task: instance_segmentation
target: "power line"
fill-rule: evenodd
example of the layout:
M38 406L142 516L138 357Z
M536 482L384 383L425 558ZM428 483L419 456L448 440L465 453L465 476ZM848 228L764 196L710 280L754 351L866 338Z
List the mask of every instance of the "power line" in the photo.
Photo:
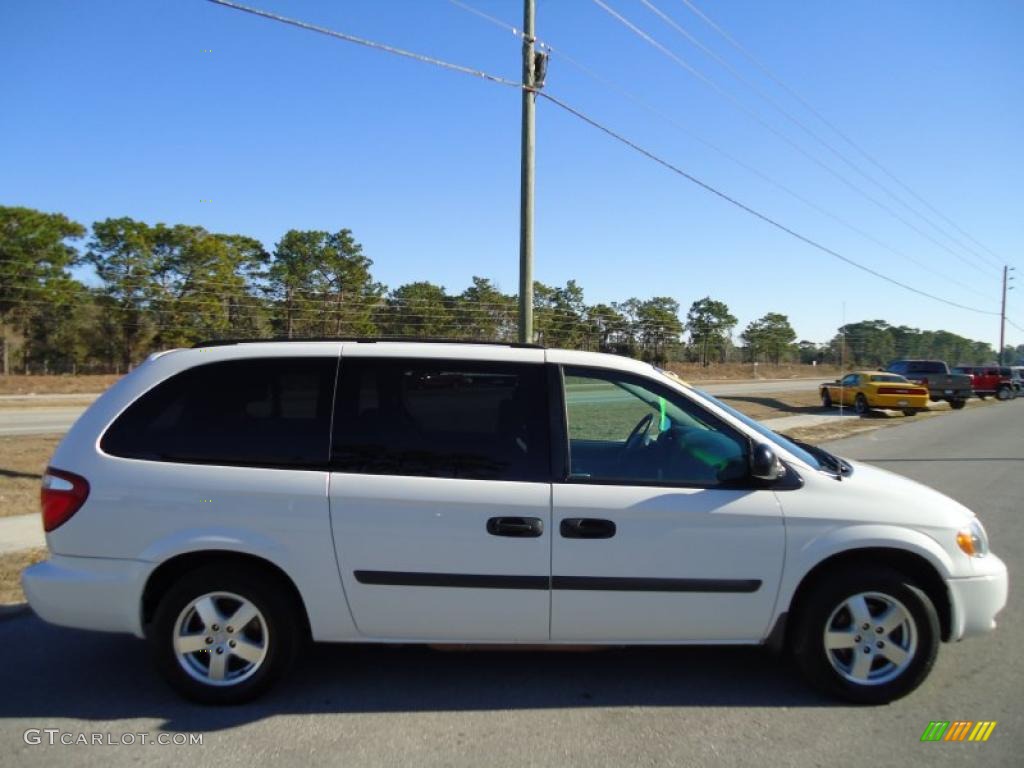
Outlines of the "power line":
M521 89L521 83L490 74L486 72L403 49L340 32L262 10L224 0L207 0L212 3L248 13L342 40L440 67L449 70L470 75L503 85Z
M936 246L946 251L970 267L979 271L984 271L982 267L969 260L932 236L839 172L806 150L796 142L767 122L757 113L688 62L610 6L603 0L591 0L595 4L632 32L731 103L737 108L804 157L837 179L842 183Z
M962 249L983 262L987 262L987 258L977 253L896 194L887 186L866 172L846 155L744 76L723 58L702 43L679 23L649 0L639 1L667 25L679 33L689 42L714 60L742 84L771 106L784 117L822 146L860 176L879 188L894 200L928 225Z
M921 296L964 310L987 315L1000 314L971 307L936 296L899 281L861 264L799 233L710 185L600 123L544 91L534 91L540 96L583 121L657 163L746 212L799 240L854 267L885 281ZM522 89L523 85L474 70L359 38L284 17L221 0L209 0L215 3L251 13L351 42L423 61L459 71L484 77L492 81ZM603 7L608 8L601 0L592 0Z
M809 199L730 153L665 113L634 93L600 75L559 48L548 46L550 53L560 60L565 61L605 87L615 91L678 130L750 173L814 210L891 253L929 271L936 276L982 297L987 297L988 293L972 287L899 250Z
M503 28L521 39L524 34L522 30L507 22L501 20L470 5L459 0L448 0L449 3L469 13L485 20L494 25Z
M538 92L542 97L597 129L700 187L748 213L799 240L856 268L906 290L951 306L980 314L995 315L1000 313L987 311L957 303L920 290L859 263L803 235L717 189L650 151L644 148L565 103L545 92Z
M500 27L510 32L517 37L521 39L526 35L523 30L508 22L500 19L481 10L461 0L447 0L448 2L466 12L485 20L493 25ZM537 38L534 43L540 48L550 50L550 46L543 41Z
M181 306L208 305L220 308L235 321L279 320L283 317L289 317L306 324L318 322L352 324L362 323L367 319L388 323L419 325L444 322L457 326L466 323L480 324L483 318L473 317L474 313L492 313L486 307L466 306L453 307L445 310L412 310L384 302L362 308L369 310L369 318L340 318L346 309L353 309L348 305L337 305L326 308L302 309L279 303L235 305L227 307L215 300L184 299L156 300L132 306L118 305L98 308L136 312L154 322L151 317L168 316L179 317L182 313ZM535 311L539 317L556 324L553 330L570 330L572 325L587 325L600 319L591 313L592 305L579 312L536 305ZM609 330L612 334L666 330L667 323L650 320L636 320L620 314L619 325ZM719 325L690 325L680 316L673 316L679 327L679 333L715 331L733 333L732 329L724 329ZM499 322L514 320L515 308L503 305L488 318ZM13 304L54 307L53 300L11 299L6 303ZM392 315L396 311L403 314Z
M127 306L117 305L107 309L131 311L139 314L143 323L127 323L117 320L111 321L118 326L172 328L182 330L195 330L211 323L197 323L190 326L173 325L156 319L162 316L180 317L183 311L179 305L213 304L226 310L227 319L233 323L279 322L289 317L302 324L359 325L368 319L375 322L413 326L444 323L455 329L478 326L481 319L472 317L473 312L483 311L490 306L499 306L498 317L490 318L511 328L515 308L506 304L492 305L482 302L477 306L463 306L440 310L414 310L382 301L364 308L371 310L368 318L340 317L348 306L336 305L325 310L295 308L279 303L233 305L229 308L215 301L205 302L196 299L186 298L175 300L158 300L142 305ZM547 330L575 331L590 333L630 334L666 330L666 323L633 319L620 313L620 325L610 328L585 327L599 318L591 314L592 306L577 311L537 306L538 316L556 324ZM943 333L956 337L955 343L984 343L946 331L891 326L874 333L865 330L840 334L845 341L857 343L884 340L890 331L901 332L901 338L896 340L896 349L914 349L915 342L926 343L925 336ZM707 332L727 333L731 337L737 334L738 323L727 328L717 325L690 325L681 317L673 316L678 325L674 332L680 335ZM9 299L7 304L54 307L54 300ZM1006 321L1023 331L1011 318Z
M891 246L835 214L803 196L728 152L677 121L634 93L606 79L568 54L560 47L539 43L553 55L575 67L589 77L607 88L614 90L718 154L821 214L833 220L889 252L931 272L938 277L982 297L989 295L937 270L931 266ZM521 37L521 32L512 25L487 14L460 0L448 0L451 4ZM694 39L693 42L718 60L718 56ZM723 66L730 66L722 61ZM648 0L640 0L646 4Z
M989 261L991 266L996 266L1003 261L998 255L959 226L886 168L868 152L806 100L795 90L779 77L757 57L700 9L692 0L681 0L691 11L721 36L733 47L756 66L776 84L788 93L819 120L889 178L969 240L995 258L996 262ZM972 251L975 255L982 256Z

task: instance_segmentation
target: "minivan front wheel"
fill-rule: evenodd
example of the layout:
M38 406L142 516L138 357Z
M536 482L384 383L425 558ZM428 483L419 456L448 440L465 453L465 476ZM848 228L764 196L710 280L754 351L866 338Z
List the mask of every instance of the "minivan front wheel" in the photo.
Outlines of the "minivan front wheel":
M173 585L158 605L149 633L149 639L156 666L174 689L186 697L203 703L220 704L242 703L259 695L281 676L289 664L296 645L296 621L286 592L275 582L256 572L210 566L188 573Z
M940 633L937 613L928 596L898 572L888 569L877 569L863 574L865 567L845 571L837 578L824 580L813 588L803 607L796 631L795 651L798 664L807 678L819 688L833 695L859 704L884 704L904 696L919 686L927 676L936 658Z

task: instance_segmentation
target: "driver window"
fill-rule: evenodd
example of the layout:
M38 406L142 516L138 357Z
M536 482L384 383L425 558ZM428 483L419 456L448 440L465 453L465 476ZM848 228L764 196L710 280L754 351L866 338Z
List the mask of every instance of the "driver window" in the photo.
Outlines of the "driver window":
M573 480L689 485L705 487L734 483L747 477L747 442L683 396L652 381L611 371L568 368L564 371L566 412L568 424L570 475Z
M635 426L651 418L645 434L656 438L660 431L661 422L658 409L618 386L610 380L573 375L566 373L565 380L566 405L570 414L569 425L569 439L593 442L625 442Z

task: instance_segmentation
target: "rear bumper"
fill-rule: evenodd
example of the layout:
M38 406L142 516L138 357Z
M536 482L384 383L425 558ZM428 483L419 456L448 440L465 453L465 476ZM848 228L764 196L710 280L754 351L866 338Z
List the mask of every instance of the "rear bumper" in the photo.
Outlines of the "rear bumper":
M27 568L22 575L23 590L33 611L41 618L49 623L82 629L116 632L127 632L142 637L141 610L142 590L152 564L134 560L76 557L53 555L50 559Z
M928 406L928 396L924 395L874 395L869 404L873 407L885 409L899 410L903 409L926 410Z
M1006 604L1008 595L1008 574L1005 564L995 555L990 554L975 561L976 576L948 579L948 585L952 606L951 639L958 640L992 631L996 625L995 617Z

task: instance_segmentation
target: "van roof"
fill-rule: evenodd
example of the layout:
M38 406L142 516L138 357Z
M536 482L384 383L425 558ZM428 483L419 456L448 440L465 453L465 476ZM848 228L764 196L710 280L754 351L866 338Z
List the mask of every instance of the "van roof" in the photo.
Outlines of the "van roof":
M464 344L469 345L482 345L518 348L547 349L544 345L528 343L485 340L407 337L397 336L393 337L322 337L260 338L220 339L202 341L194 344L192 348L197 348L255 343L333 342L382 343Z

